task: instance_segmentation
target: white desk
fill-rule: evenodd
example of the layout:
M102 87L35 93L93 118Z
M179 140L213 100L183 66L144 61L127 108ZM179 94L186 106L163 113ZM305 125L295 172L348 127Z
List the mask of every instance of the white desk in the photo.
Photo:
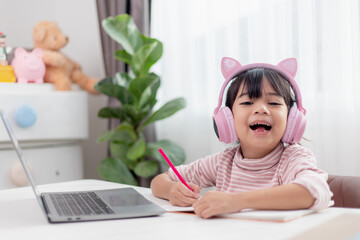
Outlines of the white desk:
M4 190L0 191L0 239L22 240L27 239L97 239L120 239L124 240L139 239L169 240L176 239L188 240L193 239L215 239L219 240L238 239L290 239L317 227L326 227L326 223L331 222L338 218L344 219L342 213L351 213L352 221L360 222L360 209L350 209L332 208L285 223L267 222L232 219L202 219L194 215L174 213L166 213L158 217L113 220L75 223L52 224L48 223L39 206L31 189L27 187L23 188ZM64 191L124 187L125 185L96 180L80 180L39 186L40 191ZM153 198L149 188L135 188L149 199ZM326 233L332 237L331 231L339 232L333 227ZM356 233L360 235L360 223ZM343 231L345 227L340 225ZM338 236L332 239L339 239Z

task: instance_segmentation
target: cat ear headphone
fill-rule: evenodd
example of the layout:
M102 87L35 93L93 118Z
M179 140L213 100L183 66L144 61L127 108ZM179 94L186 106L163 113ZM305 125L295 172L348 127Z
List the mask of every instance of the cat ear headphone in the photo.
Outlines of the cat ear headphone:
M262 63L255 63L242 66L239 62L232 58L224 57L221 63L221 67L222 73L225 78L225 81L220 92L218 104L214 111L213 121L214 125L214 129L220 141L226 143L231 143L237 141L238 139L235 129L233 115L231 109L227 107L221 107L224 92L226 87L231 80L242 72L255 68L265 68L272 69L280 73L290 84L295 94L296 106L292 106L288 115L287 124L285 132L282 138L282 142L292 144L298 143L301 139L304 133L306 125L306 111L302 105L302 99L300 91L294 78L297 70L297 60L294 58L285 59L275 66L270 64Z

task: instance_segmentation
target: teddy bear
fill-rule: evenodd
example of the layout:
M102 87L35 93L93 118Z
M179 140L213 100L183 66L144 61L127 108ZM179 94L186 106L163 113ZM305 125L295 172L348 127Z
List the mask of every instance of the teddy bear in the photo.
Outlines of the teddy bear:
M71 86L72 82L77 84L85 90L91 93L98 93L94 88L94 84L99 80L97 79L88 77L87 75L83 73L79 64L69 58L60 51L69 42L69 38L61 31L56 22L48 21L40 21L33 27L33 40L35 48L41 48L43 53L43 60L46 66L46 71L44 77L44 82L53 83L56 89L62 91L71 90Z

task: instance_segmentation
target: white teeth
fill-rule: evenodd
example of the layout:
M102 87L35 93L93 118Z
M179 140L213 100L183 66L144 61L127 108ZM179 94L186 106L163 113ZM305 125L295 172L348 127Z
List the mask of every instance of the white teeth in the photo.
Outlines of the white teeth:
M252 124L251 126L260 125L264 125L270 127L270 125L265 123L254 123L256 124Z
M260 126L264 126L266 130L270 130L272 128L271 125L270 125L266 123L256 123L251 125L250 124L250 128L253 130L255 130Z

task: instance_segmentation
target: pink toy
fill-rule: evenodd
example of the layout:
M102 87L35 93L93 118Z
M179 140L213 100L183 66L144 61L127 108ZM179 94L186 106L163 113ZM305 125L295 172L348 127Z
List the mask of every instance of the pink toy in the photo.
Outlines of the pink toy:
M292 144L298 143L301 139L305 130L306 124L306 111L302 105L302 99L300 91L294 78L297 71L297 60L294 58L289 58L282 61L278 64L274 65L263 63L257 63L245 65L241 65L237 60L227 57L223 57L221 64L221 69L225 80L220 93L218 101L218 106L215 108L213 118L215 131L218 136L220 141L226 143L231 143L238 140L234 125L233 116L231 110L227 107L221 108L222 101L224 92L226 87L231 80L240 73L250 69L259 67L262 68L267 68L275 70L281 74L287 79L296 95L296 106L294 106L289 110L287 125L284 135L282 138L282 142Z
M43 78L45 73L45 65L42 59L42 51L40 48L36 48L31 52L27 52L24 48L18 47L15 52L15 56L11 64L13 66L18 83L26 83L31 82L38 83L42 83L44 82Z

